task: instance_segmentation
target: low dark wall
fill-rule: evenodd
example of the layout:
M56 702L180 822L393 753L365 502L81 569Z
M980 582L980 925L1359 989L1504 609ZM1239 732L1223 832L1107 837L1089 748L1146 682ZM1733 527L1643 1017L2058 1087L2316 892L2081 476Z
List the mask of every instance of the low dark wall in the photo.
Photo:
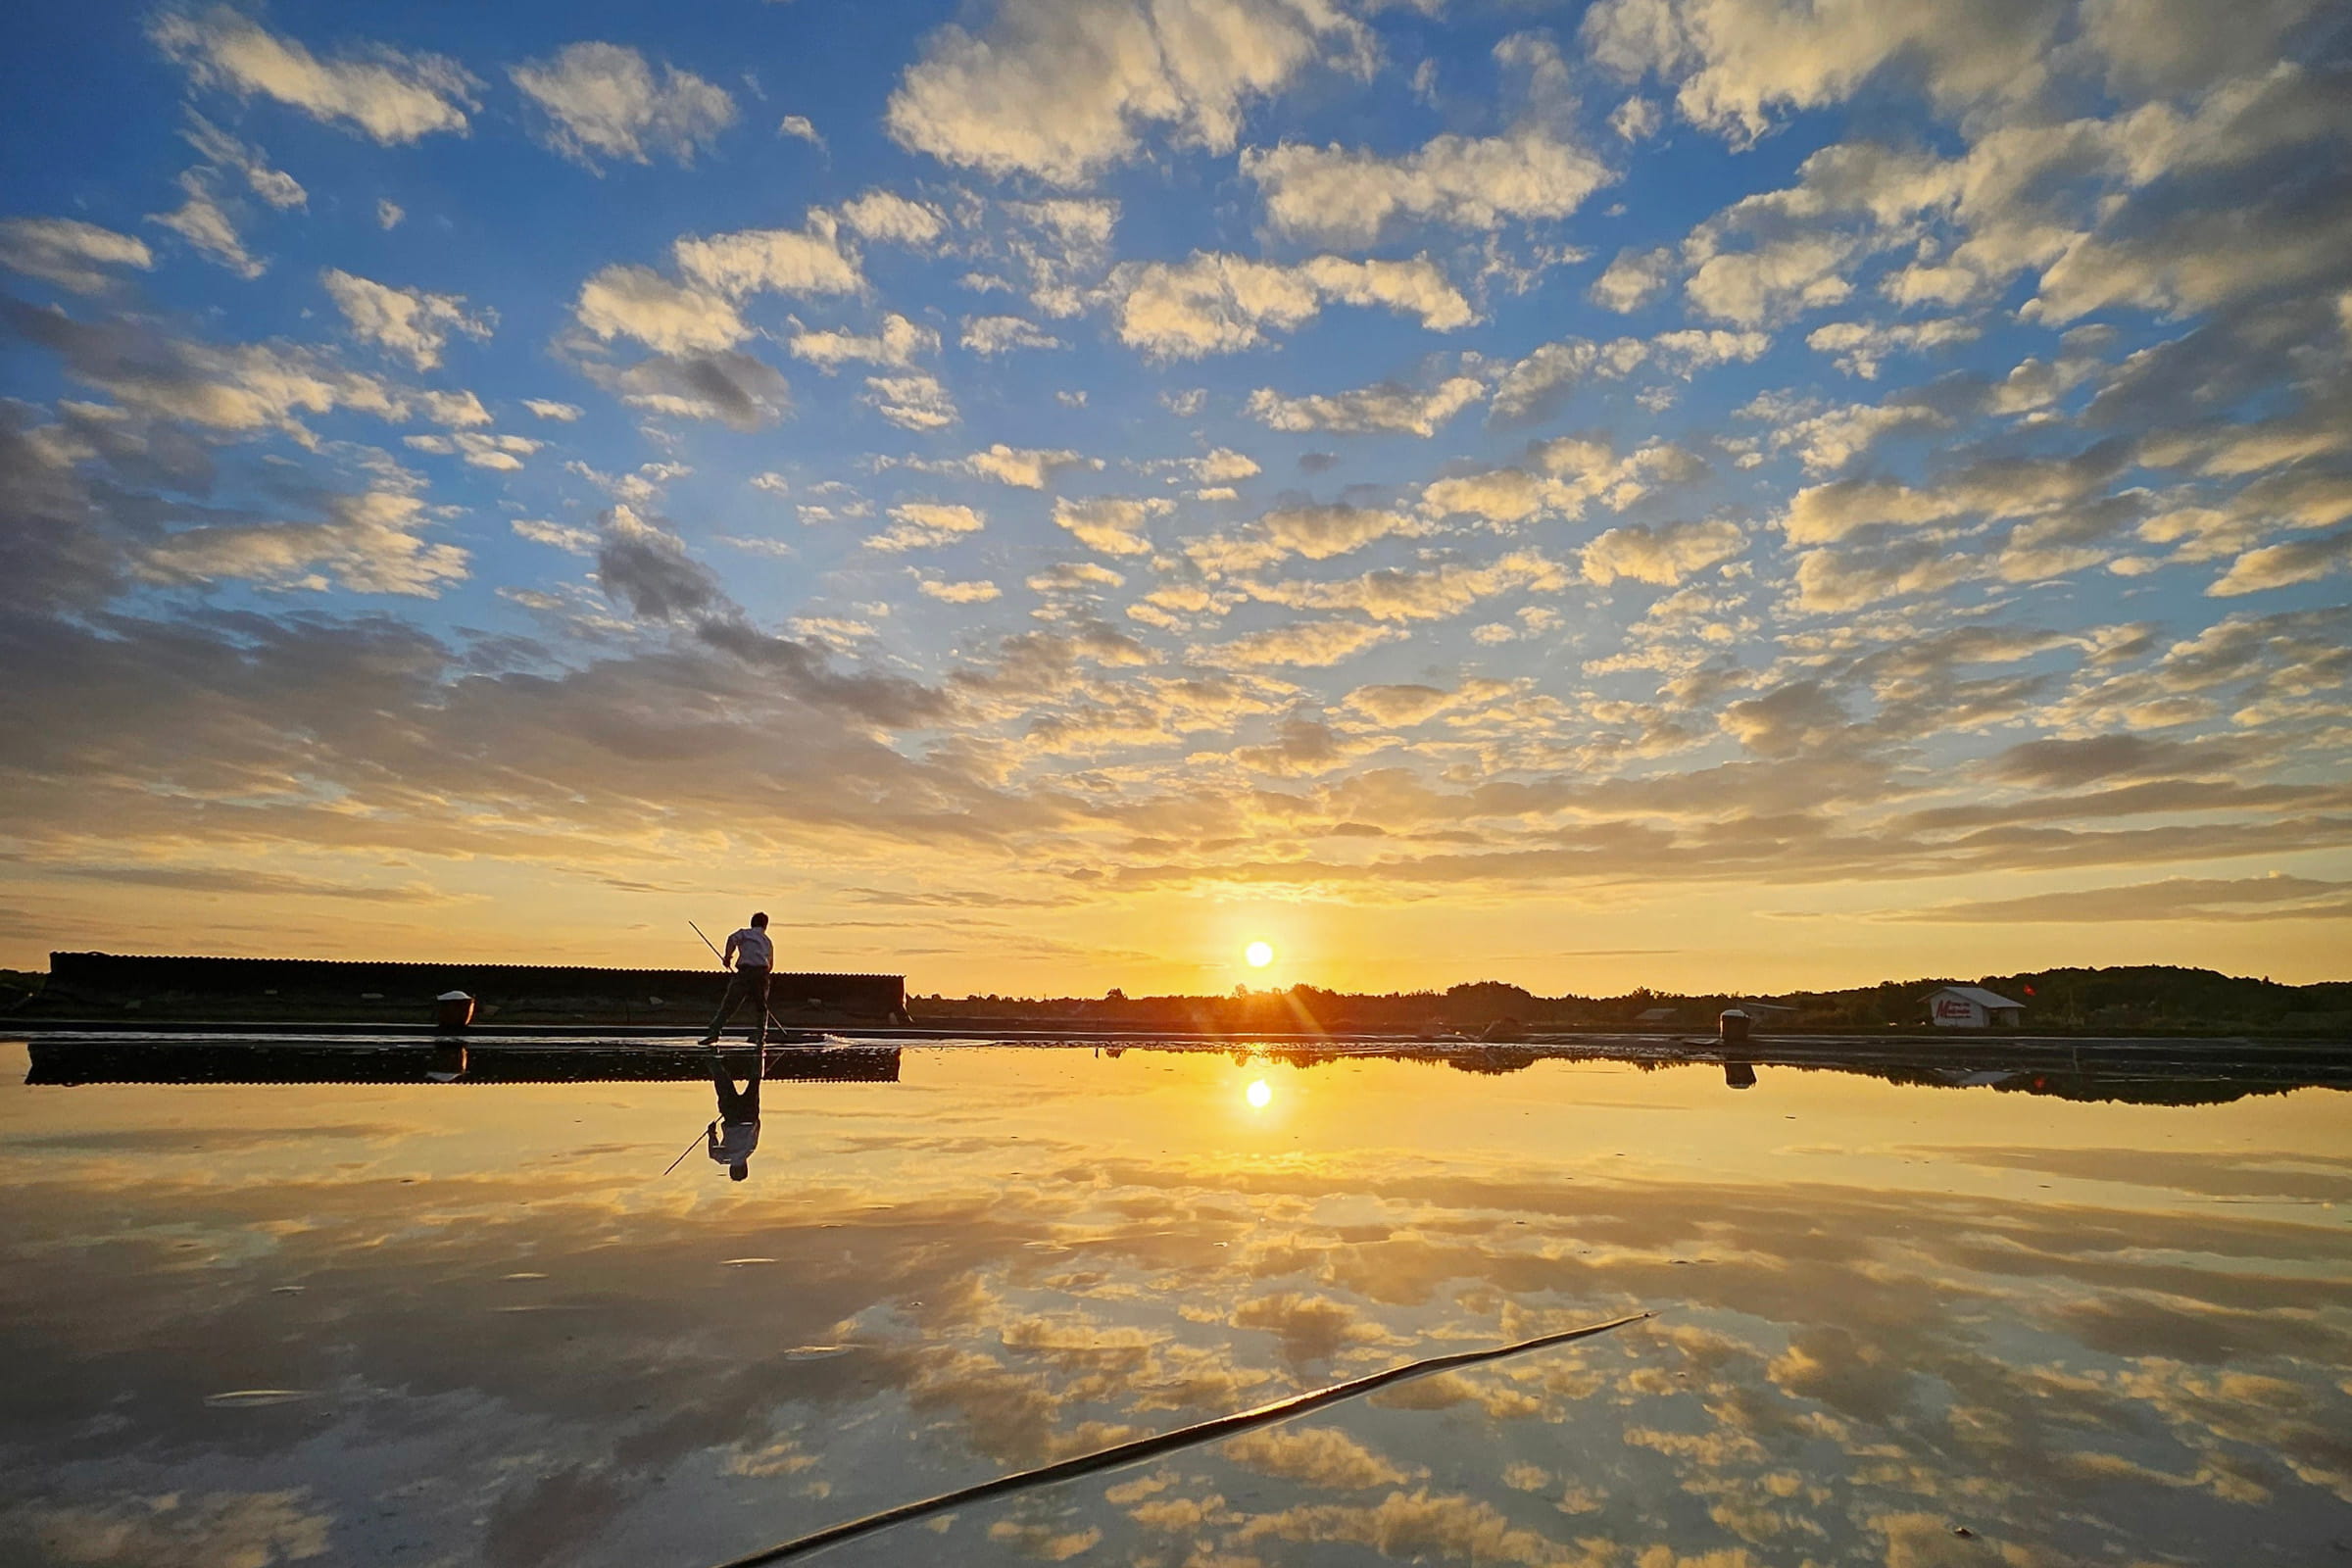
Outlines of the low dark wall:
M54 1086L104 1084L539 1084L711 1080L711 1058L700 1050L581 1046L517 1050L466 1043L388 1049L347 1049L317 1045L150 1043L130 1039L31 1042L28 1084ZM850 1046L816 1050L777 1050L768 1054L763 1077L770 1082L898 1083L900 1076L900 1049ZM757 1053L743 1048L724 1058L731 1074L748 1079L757 1063Z
M404 1022L430 1021L435 997L452 990L475 996L481 1021L702 1024L716 1006L728 976L715 965L700 969L634 969L499 964L422 963L182 956L156 957L89 953L55 953L46 986L24 1013L43 1017L307 1019ZM779 972L772 981L770 1005L780 1021L881 1021L904 1011L904 976Z

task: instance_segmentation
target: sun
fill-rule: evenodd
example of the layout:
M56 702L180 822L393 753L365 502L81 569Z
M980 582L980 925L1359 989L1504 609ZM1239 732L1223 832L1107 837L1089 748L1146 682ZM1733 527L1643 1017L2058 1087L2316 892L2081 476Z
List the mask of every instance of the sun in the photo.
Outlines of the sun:
M1248 1084L1244 1097L1252 1108L1261 1109L1265 1108L1273 1096L1270 1087L1262 1078Z
M1274 950L1268 942L1261 940L1250 942L1243 953L1248 963L1254 968L1263 968L1270 964L1274 957Z

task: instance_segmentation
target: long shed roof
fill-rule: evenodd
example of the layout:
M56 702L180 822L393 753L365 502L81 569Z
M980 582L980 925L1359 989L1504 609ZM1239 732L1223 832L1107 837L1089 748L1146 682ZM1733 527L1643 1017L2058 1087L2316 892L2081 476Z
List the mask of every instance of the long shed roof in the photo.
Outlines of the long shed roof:
M2022 1010L2024 1004L2001 996L1981 986L1946 986L1935 994L1956 996L1988 1009L2011 1009Z

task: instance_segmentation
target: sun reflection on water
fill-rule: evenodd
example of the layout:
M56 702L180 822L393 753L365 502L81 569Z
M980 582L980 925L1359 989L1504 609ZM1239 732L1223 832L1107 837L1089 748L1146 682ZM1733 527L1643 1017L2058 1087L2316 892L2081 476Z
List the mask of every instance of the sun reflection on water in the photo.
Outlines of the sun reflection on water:
M1245 1090L1245 1098L1251 1108L1262 1110L1271 1102L1272 1092L1268 1083L1262 1078L1251 1081Z

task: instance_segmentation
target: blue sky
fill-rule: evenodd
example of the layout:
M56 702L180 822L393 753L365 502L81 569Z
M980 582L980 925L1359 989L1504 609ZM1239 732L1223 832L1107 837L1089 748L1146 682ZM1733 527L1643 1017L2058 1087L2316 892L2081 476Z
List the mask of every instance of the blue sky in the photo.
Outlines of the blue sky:
M7 29L5 613L11 647L0 960L71 946L649 959L690 913L777 906L808 966L906 969L918 989L1218 989L1242 979L1398 988L1491 975L1548 990L1822 984L2061 962L2199 961L2305 977L2336 972L2348 899L2346 349L2352 310L2342 24L2321 5L2275 0L2227 19L2186 0L1806 11L1761 0L1607 0L1590 9L1218 0L856 8L746 3L687 8L20 8Z

